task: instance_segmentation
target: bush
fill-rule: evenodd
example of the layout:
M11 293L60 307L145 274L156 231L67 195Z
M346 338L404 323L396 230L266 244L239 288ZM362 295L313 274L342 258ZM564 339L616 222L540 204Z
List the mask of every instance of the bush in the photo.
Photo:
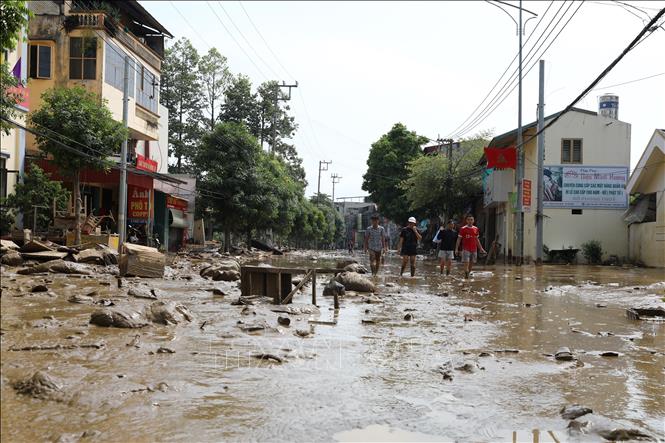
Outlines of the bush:
M601 263L603 254L602 247L600 242L596 240L591 240L586 242L581 245L583 255L587 261L591 264L596 264Z

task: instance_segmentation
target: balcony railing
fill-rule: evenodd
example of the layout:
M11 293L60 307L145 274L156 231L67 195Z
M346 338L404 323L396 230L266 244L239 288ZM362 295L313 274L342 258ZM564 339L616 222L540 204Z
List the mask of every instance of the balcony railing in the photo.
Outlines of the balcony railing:
M88 12L82 13L76 12L72 12L67 16L67 20L72 28L79 27L100 29L104 28L105 13L101 12Z

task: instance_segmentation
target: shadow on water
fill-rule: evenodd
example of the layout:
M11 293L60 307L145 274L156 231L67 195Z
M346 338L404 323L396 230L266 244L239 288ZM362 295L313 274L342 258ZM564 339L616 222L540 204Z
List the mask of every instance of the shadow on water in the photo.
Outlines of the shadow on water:
M269 304L262 303L246 308L229 304L240 294L235 285L206 281L193 272L192 280L161 280L148 283L164 292L162 297L188 305L197 319L190 324L129 330L88 326L92 305L68 303L70 295L98 291L97 295L140 307L140 302L118 292L112 276L75 280L64 276L32 277L3 275L2 326L2 441L34 441L98 430L103 441L171 441L268 440L272 441L353 440L433 440L483 441L510 440L513 431L530 442L533 428L552 431L562 440L569 440L559 408L577 402L623 427L640 429L662 440L665 411L665 324L628 320L624 310L636 301L662 297L665 286L652 285L663 280L662 270L575 266L479 267L470 280L465 281L457 264L452 277L440 276L435 260L419 257L416 277L398 277L399 259L390 255L375 282L379 289L373 304L360 294L343 297L339 312L332 311L332 299L319 296L320 314L290 315L291 326L279 326ZM43 368L60 380L69 396L66 402L45 401L17 395L10 384ZM330 267L347 255L315 252L272 259L274 266ZM80 348L39 351L11 351L11 347L49 343L87 343L104 341L103 349ZM46 277L53 294L26 294L28 287ZM578 361L557 362L552 356L562 345L570 348ZM295 297L296 305L309 302L310 287ZM271 354L284 359L282 363L252 357L256 354ZM242 326L262 324L266 329L247 333ZM214 286L228 293L220 298L205 290ZM154 353L160 347L168 347L176 353ZM603 351L616 351L619 357L602 357ZM322 322L336 321L336 325L308 323L310 319ZM127 345L139 334L138 345Z

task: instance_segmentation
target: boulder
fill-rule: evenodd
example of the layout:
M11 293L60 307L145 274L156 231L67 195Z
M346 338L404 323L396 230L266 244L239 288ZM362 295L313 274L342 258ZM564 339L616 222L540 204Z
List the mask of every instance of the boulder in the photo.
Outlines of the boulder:
M565 406L560 410L561 418L569 420L573 420L586 414L593 413L592 409L580 406L579 404L574 404L572 405Z
M335 277L335 280L343 285L344 285L345 290L349 291L364 292L375 292L376 288L373 282L360 274L353 272L349 272L345 271Z
M323 292L323 296L345 295L345 286L334 279L331 279L325 286Z
M48 292L48 288L46 285L42 284L38 284L38 285L33 286L30 292L34 293L39 292Z
M128 311L116 309L101 309L94 312L91 315L90 323L93 324L104 327L131 328L139 328L148 326L148 324L140 313L135 311Z
M16 267L22 265L24 261L20 254L12 250L9 251L9 252L3 255L0 259L0 263L4 265Z
M168 302L160 301L155 301L146 309L146 315L152 322L165 325L181 323L185 321L190 322L194 319L189 310L184 306L172 301Z
M65 396L60 382L43 371L36 371L31 378L16 382L13 385L14 389L20 394L25 395L44 400L49 400L62 401Z
M356 264L358 263L357 260L351 259L346 259L342 260L339 260L336 264L336 268L339 269L343 269L347 266L352 264Z
M157 296L155 295L154 290L151 290L146 287L141 286L139 287L131 287L128 291L128 295L136 298L151 299L156 300Z
M355 272L361 274L366 274L369 272L368 271L364 265L358 263L354 263L348 265L343 268L345 272L346 271L351 272Z

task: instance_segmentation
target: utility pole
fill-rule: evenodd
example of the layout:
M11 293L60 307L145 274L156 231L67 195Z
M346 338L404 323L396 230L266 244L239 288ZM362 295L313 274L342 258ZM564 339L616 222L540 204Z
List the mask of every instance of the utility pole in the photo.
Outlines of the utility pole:
M321 174L322 171L327 171L328 169L328 165L332 163L332 161L319 161L318 183L317 192L317 196L320 197Z
M278 101L287 101L291 100L291 88L298 88L298 84L297 80L294 85L287 85L283 80L281 85L277 85L277 89L275 90L274 103L274 108L272 126L272 133L271 152L274 153L277 139L276 132L277 121L278 105L279 107ZM280 96L281 88L288 88L288 97Z
M449 189L452 185L452 161L453 139L439 139L438 142L440 146L447 145L447 150L448 172L445 181L446 188ZM450 213L450 207L446 202L445 208L446 212L445 219L449 219L453 216Z
M126 138L122 143L121 152L121 162L119 194L118 223L118 232L119 236L118 249L119 254L122 255L122 248L125 241L126 233L127 188L127 154L128 142ZM128 126L128 111L129 89L129 56L125 55L124 63L123 94L123 124L126 129Z
M334 207L335 195L335 184L339 183L339 182L342 177L335 173L331 174L333 188L332 186L332 199L333 205Z
M524 176L524 152L522 132L522 36L523 32L522 13L522 0L519 1L519 14L518 35L519 46L518 77L518 117L517 140L517 167L516 176L517 194L516 231L516 264L521 265L523 262L523 230L524 217L522 203L522 198L523 192L522 188Z
M544 93L545 71L545 60L539 60L539 94L538 117L538 122L537 126L538 130L537 144L538 148L537 169L537 201L536 224L536 247L535 256L537 265L541 265L543 258L543 210L544 190L543 186L544 142L544 133L541 132L544 125Z

